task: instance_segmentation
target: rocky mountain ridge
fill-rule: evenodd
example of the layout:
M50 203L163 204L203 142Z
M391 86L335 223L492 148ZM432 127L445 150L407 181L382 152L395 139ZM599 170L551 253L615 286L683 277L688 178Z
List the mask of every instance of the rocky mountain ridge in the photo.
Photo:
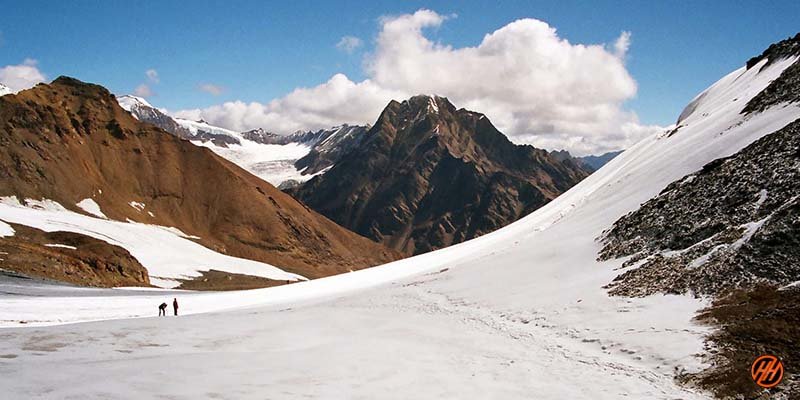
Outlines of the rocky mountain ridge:
M418 254L464 241L502 227L535 210L585 177L589 171L569 160L557 161L544 150L513 144L489 122L483 114L455 108L445 97L420 95L401 102L391 101L373 127L363 135L364 139L326 173L316 177L289 192L312 208L354 231L408 254Z

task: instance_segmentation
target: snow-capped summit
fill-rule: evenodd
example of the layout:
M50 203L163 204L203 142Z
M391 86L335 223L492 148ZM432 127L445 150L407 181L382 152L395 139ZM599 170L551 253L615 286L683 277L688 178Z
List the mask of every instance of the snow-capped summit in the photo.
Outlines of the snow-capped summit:
M0 96L13 93L13 91L8 87L0 83Z
M125 95L117 97L117 100L121 107L127 111L131 112L136 109L143 108L154 108L151 104L144 99L144 98L132 95ZM133 117L136 117L135 113Z
M117 96L117 101L122 108L131 113L132 116L140 121L149 123L158 127L178 137L186 139L192 136L191 132L187 129L179 124L171 117L151 105L148 101L141 97L130 95Z

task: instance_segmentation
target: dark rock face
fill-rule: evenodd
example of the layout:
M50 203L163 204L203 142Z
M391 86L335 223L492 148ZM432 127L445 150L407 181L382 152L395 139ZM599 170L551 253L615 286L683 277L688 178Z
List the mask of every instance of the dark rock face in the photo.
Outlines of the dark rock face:
M772 106L782 103L795 103L800 102L800 63L796 62L784 70L778 78L773 81L761 92L749 101L741 113L746 114L762 112ZM800 33L793 38L783 41L777 44L773 44L765 53L769 58L768 63L788 57L800 55ZM777 49L773 49L776 45Z
M264 129L259 128L241 133L243 138L257 143L268 144L277 144L281 145L289 143L289 137L275 134L270 132L265 131Z
M408 254L418 254L464 241L498 229L537 209L587 176L588 171L570 160L557 161L545 151L528 146L514 145L481 114L454 107L446 98L417 96L401 103L393 101L385 108L374 127L364 134L359 145L350 150L324 175L316 177L289 192L312 208L356 232Z
M241 133L243 138L254 142L264 144L285 145L291 143L300 143L312 145L319 141L321 136L325 131L314 132L310 131L299 131L289 135L281 135L269 132L261 128L252 130Z
M211 142L215 145L221 147L226 147L230 145L237 145L242 143L237 138L229 135L222 134L218 134L202 130L198 130L196 134L190 140L198 140L202 142Z
M675 293L718 294L734 288L747 287L762 283L784 285L800 280L800 119L762 138L731 157L713 161L697 172L669 185L660 195L642 205L640 209L618 220L604 236L600 260L632 255L623 267L639 266L618 276L610 286L612 294L640 296L661 292Z
M747 61L746 68L749 69L765 58L769 59L767 65L768 65L778 60L800 54L800 32L793 37L788 38L779 42L771 44L762 54L754 57Z

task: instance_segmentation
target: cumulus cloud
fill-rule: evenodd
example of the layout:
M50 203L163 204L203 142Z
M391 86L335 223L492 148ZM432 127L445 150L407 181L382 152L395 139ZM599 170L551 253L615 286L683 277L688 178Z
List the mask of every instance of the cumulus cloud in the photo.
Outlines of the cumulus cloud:
M352 36L343 36L340 40L336 45L338 49L348 54L351 54L357 49L363 45L363 41L360 38Z
M145 71L145 74L150 82L153 83L159 83L160 81L158 73L155 69L149 69Z
M24 60L21 64L15 65L10 65L0 68L0 83L8 87L14 92L30 88L41 82L45 81L46 77L38 68L38 61L29 58Z
M153 93L152 89L146 84L141 84L135 88L134 93L136 96L143 97L150 97L154 94Z
M285 96L267 103L232 101L202 109L183 110L172 113L176 116L194 120L203 119L217 125L240 131L261 127L274 132L289 133L299 130L324 128L343 123L372 123L391 98L405 98L407 93L388 91L368 80L357 83L350 80L343 74L336 74L325 83L309 88L298 88Z
M288 133L297 129L315 129L341 123L373 123L384 106L392 99L402 100L419 93L445 95L457 106L485 113L496 126L513 140L549 149L566 149L578 154L595 153L627 147L659 127L641 125L635 114L624 108L623 103L636 95L637 85L626 69L624 59L630 45L630 32L624 32L610 44L574 44L558 36L556 29L541 21L533 19L518 20L487 34L477 46L457 48L431 40L426 35L426 31L441 26L449 17L424 9L411 14L382 18L375 49L367 57L365 64L366 79L355 83L342 74L334 75L329 81L310 88L299 88L285 96L266 103L230 102L200 110L189 110L178 114L206 120L233 129L242 130L260 127L279 133Z
M208 93L212 95L217 96L223 93L225 89L221 86L216 85L209 83L203 83L205 84L201 84L197 87L202 91Z

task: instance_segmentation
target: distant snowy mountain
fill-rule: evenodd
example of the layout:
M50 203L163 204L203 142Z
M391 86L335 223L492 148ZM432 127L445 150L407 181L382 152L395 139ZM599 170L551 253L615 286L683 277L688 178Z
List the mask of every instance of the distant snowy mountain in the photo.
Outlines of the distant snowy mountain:
M346 125L314 131L299 131L289 135L278 135L261 129L239 132L215 126L203 121L195 121L170 116L159 110L141 97L124 95L117 98L120 105L141 121L153 124L175 135L207 148L276 186L287 188L295 186L326 170L339 161L340 157L360 142L361 138L370 126L354 126Z
M149 123L165 130L181 138L188 139L192 137L192 133L187 129L178 123L171 117L154 107L143 98L137 96L127 95L117 97L117 101L121 107L132 114L138 120Z
M599 169L625 150L619 150L617 151L608 152L600 155L590 155L586 156L578 157L579 160L590 167L594 170L598 170Z
M0 96L13 93L13 91L8 87L2 84L0 84Z
M550 155L559 160L571 159L575 162L588 167L593 171L600 169L604 165L623 152L623 150L609 152L599 155L590 155L578 157L573 156L565 150L550 151Z

